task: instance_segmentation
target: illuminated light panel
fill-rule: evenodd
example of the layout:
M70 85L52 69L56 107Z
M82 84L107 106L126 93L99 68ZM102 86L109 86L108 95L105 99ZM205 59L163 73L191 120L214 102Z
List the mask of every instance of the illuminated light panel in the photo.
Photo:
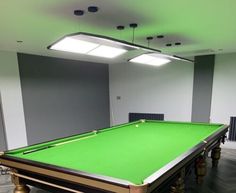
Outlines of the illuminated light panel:
M141 49L140 47L133 44L134 45L123 43L124 42L119 42L119 40L115 40L107 39L104 37L104 38L93 36L85 35L81 34L80 36L83 38L90 38L92 41L92 39L96 41L98 41L102 43L103 41L103 43L107 43L111 45L114 44L112 45L122 46L132 50L133 49Z
M136 57L130 60L129 61L133 63L137 63L150 65L155 66L160 66L168 63L172 61L171 60L167 58L161 57L161 55L155 54L157 55L153 54L143 54L141 55Z
M99 44L89 42L81 40L76 39L71 37L67 37L52 45L50 49L61 51L63 51L77 53L85 54L99 46Z
M100 45L102 46L100 46L93 50L88 53L88 55L96 56L101 57L110 58L114 58L125 53L126 51L127 53L127 50L119 48L115 48L115 47Z
M162 51L155 49L136 44L106 36L98 35L89 33L81 32L70 34L65 36L56 42L47 47L48 49L76 53L89 55L107 58L114 58L123 54L129 51L139 50L143 51L150 52L134 59L130 60L130 62L134 62L158 66L167 63L171 60L180 60L188 62L194 62L191 60L187 59L172 55L174 56L159 53Z

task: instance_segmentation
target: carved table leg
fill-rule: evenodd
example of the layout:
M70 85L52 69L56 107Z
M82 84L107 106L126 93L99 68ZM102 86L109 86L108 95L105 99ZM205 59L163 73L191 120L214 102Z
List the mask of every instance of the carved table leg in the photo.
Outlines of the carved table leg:
M181 171L180 176L176 181L171 187L170 193L184 193L185 191L184 176L185 178L185 170L184 167Z
M18 184L20 185L14 185L16 186L14 190L14 193L29 193L30 192L30 188L27 186L23 184Z
M204 176L205 176L207 172L207 168L206 165L207 167L206 161L204 156L200 156L196 161L195 166L195 171L196 175L197 183L200 184L203 182Z
M218 146L214 148L211 152L212 163L212 167L217 167L218 165L219 160L221 155L221 151L220 144Z
M20 181L19 177L18 177L13 174L12 175L12 181L15 185L15 189L14 189L13 193L28 193L30 192L30 188ZM17 172L15 169L14 172Z
M181 178L178 178L173 186L171 186L171 188L170 193L184 193L184 188L185 188L184 184L184 180L180 177Z

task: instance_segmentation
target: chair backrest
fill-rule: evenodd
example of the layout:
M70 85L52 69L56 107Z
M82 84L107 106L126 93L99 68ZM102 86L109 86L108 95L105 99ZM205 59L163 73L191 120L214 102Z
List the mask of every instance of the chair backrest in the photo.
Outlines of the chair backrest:
M129 122L137 121L141 119L154 120L164 120L164 114L160 114L146 113L129 113Z

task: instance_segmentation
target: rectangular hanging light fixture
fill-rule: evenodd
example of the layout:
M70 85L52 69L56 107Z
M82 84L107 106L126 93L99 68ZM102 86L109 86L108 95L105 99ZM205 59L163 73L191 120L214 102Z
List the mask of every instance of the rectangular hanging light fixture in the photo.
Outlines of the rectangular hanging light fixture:
M139 47L127 44L127 43L103 36L101 36L85 33L79 32L81 33L72 34L64 37L58 41L48 47L48 49L68 52L77 53L95 56L107 58L114 58L123 54L130 50L140 49L139 48Z
M142 54L131 59L127 61L130 61L128 62L143 64L155 66L160 66L168 63L172 61L173 60L181 60L187 62L193 62L193 61L183 58L177 56L173 56L160 53L154 52L150 53Z
M134 50L141 50L145 52L152 52L150 53L146 53L129 60L131 62L146 64L157 66L159 66L172 61L173 60L180 60L190 62L194 61L176 56L172 56L164 54L162 54L160 50L155 49L136 44L121 40L105 36L88 33L80 32L68 35L67 35L57 41L48 47L48 49L83 54L100 57L107 58L114 58L126 53L126 52Z

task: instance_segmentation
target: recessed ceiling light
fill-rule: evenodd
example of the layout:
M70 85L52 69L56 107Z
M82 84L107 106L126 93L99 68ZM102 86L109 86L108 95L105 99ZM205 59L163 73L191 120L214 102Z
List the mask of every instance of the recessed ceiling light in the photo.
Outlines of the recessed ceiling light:
M172 61L171 60L167 58L165 58L161 55L160 54L156 54L150 53L152 54L143 54L134 58L128 61L130 61L130 62L143 64L155 66L160 66L168 63Z

